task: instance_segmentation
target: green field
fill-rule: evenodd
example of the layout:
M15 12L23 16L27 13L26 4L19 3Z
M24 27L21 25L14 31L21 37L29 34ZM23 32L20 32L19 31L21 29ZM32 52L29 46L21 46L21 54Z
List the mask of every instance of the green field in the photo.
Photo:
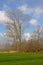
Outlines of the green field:
M13 54L7 53L0 53L0 65L43 65L43 54L39 53L11 53Z

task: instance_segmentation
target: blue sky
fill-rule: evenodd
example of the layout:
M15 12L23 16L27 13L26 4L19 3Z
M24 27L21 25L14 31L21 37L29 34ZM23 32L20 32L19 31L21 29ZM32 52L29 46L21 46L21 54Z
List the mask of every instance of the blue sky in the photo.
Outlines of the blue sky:
M3 25L3 20L2 21L4 15L3 15L3 11L13 10L20 9L18 10L22 11L23 14L28 15L32 18L30 21L30 25L29 23L30 27L28 32L30 33L34 31L36 27L37 23L38 24L42 25L40 26L43 27L43 0L0 0L0 12L1 16L0 14L1 17L2 15L1 19L2 18L1 20L0 18L0 32L1 33L6 33L6 28L4 24Z

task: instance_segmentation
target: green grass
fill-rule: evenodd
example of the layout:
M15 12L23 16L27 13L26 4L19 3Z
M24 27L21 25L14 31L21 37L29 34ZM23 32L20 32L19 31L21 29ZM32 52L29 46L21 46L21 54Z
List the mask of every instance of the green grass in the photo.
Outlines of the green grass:
M43 54L39 53L12 53L14 54L6 53L0 53L0 65L43 65Z

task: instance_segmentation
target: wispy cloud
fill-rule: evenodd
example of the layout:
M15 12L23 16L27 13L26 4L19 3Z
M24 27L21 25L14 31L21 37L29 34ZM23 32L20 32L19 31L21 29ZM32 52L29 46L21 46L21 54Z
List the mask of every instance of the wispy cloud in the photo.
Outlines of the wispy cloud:
M38 17L43 14L43 8L39 7L30 8L32 7L30 7L26 4L22 5L17 8L24 14L30 14L31 15L32 13L32 16Z
M29 5L24 4L26 5L23 5L17 8L24 14L31 14L29 15L33 14L34 16L38 16L43 13L43 10L37 7L38 8L31 8L27 6ZM35 26L39 24L38 23L36 19L31 19L30 21L30 25L31 24Z
M30 20L30 24L31 24L35 26L39 25L38 24L37 20L33 19Z
M24 5L18 7L19 10L24 14L29 14L33 12L32 8L29 8L28 5L24 4Z
M34 8L34 10L33 14L38 17L42 15L43 15L43 8L39 7L35 7L37 8Z
M4 11L8 11L12 9L6 4L3 4L3 8L1 9Z
M5 23L8 22L9 23L10 22L11 24L12 20L8 18L6 12L4 11L0 11L0 21L1 23ZM33 19L32 20L31 18L30 23L35 26L36 25L38 24L37 20Z

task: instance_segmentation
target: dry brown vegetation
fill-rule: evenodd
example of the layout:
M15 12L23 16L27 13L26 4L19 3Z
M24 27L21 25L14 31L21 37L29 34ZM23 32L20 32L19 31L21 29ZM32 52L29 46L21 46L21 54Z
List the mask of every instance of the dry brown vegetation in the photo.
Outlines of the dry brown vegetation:
M4 49L0 49L0 52L4 52L8 53L6 52L10 53L21 52L43 52L43 40L38 40L40 41L36 40L30 40L26 42L24 41L25 42L21 42L21 46L20 47L20 42L19 42L15 40L14 40L12 44L13 45L7 44L6 44Z
M43 37L42 38L41 40L41 36L43 36L43 31L43 29L41 32L41 28L39 24L38 26L37 24L36 29L31 36L32 40L31 38L30 40L26 42L26 39L25 41L23 40L22 39L23 35L27 29L28 31L29 29L29 22L28 22L31 18L28 16L23 16L22 18L22 13L20 12L14 12L16 11L7 13L7 15L9 18L10 20L11 18L11 23L7 23L9 22L5 23L7 31L6 37L13 37L13 41L12 45L6 44L5 47L6 51L11 51L9 50L14 51L27 52L43 52ZM25 23L28 23L26 26Z
M39 42L35 40L31 40L27 42L21 42L21 50L20 47L20 43L18 42L12 44L11 47L6 49L7 51L11 50L14 51L27 52L43 52L43 41L39 41Z

